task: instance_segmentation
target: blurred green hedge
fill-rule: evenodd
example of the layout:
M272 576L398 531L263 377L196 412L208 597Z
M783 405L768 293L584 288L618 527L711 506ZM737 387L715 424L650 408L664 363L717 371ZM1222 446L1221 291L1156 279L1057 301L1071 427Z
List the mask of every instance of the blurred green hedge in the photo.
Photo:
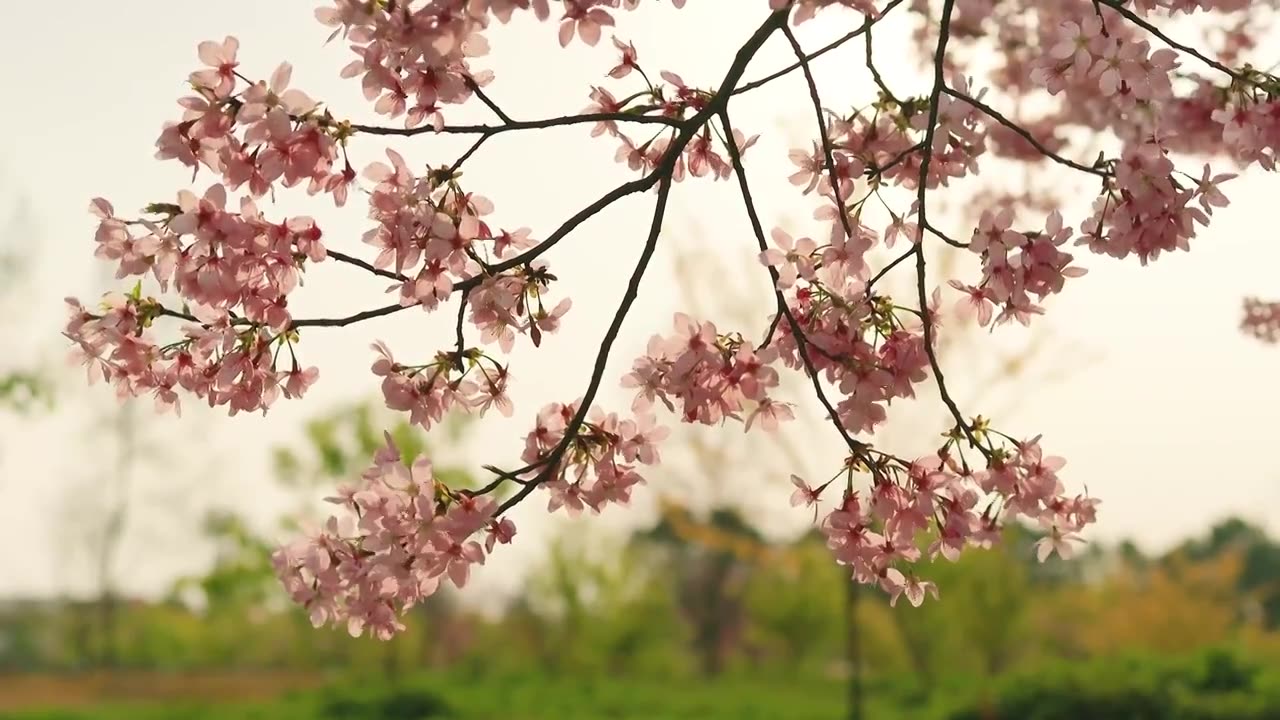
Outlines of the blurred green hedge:
M1079 664L1059 664L1011 674L989 688L979 691L979 698L947 716L951 720L1280 720L1280 668L1266 667L1231 650L1212 650L1191 658L1179 659L1131 656Z
M798 682L769 678L728 677L706 683L681 683L611 676L599 677L572 673L555 675L418 677L402 684L354 680L321 690L292 692L269 703L186 706L102 706L72 711L30 711L0 716L0 720L343 720L732 720L821 720L844 717L844 687L836 682ZM927 687L905 675L890 682L869 682L866 715L874 720L1280 720L1280 670L1231 650L1216 650L1182 658L1136 655L1076 663L1039 665L1009 674L990 684L957 672L945 676Z

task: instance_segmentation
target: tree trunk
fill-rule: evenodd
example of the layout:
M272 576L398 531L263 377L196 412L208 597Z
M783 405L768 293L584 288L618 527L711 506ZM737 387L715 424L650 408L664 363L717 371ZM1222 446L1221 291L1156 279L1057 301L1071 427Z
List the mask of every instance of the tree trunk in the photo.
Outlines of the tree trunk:
M119 659L117 626L119 602L115 587L114 566L126 526L136 452L136 429L132 406L125 406L119 412L117 429L117 460L113 485L116 491L116 497L106 517L99 546L97 574L98 588L97 610L99 627L99 665L108 668L116 667Z
M857 582L851 578L846 580L845 613L847 626L846 631L846 661L849 671L847 692L848 712L848 720L863 720L864 716L863 710L864 696L862 683L863 679L862 675L863 669L860 634L858 624L858 603L860 594Z

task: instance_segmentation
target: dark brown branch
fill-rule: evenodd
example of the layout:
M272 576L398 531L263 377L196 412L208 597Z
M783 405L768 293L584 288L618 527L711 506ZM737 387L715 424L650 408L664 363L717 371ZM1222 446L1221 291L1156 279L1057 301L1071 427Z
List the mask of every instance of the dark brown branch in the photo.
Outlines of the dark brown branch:
M923 143L918 143L901 151L883 166L872 166L867 169L874 174L880 175L896 166L904 160L909 155L919 150L923 147Z
M401 282L406 282L410 278L400 273L378 268L367 262L357 258L338 251L330 250L326 250L327 257L336 261L352 265L358 267L376 275Z
M483 146L486 141L494 135L490 134L483 134L476 140L462 156L449 167L447 172L449 176L455 175L461 167L464 162L468 159Z
M805 56L805 61L811 61L825 54L870 31L873 26L885 18L889 12L905 0L892 0L880 13L878 17L874 18L867 17L859 28L850 32L816 51ZM763 86L800 68L802 62L797 62L760 79L745 84L732 91L732 95L738 95Z
M461 371L465 371L464 357L465 351L464 319L466 310L467 309L470 289L462 291L459 300L459 308L456 323L456 349L458 368Z
M788 27L784 27L782 31L792 48L801 66L808 88L811 102L815 111L822 147L834 198L837 205L837 213L846 236L851 239L855 237L848 216L848 212L844 204L844 199L841 195L839 180L834 159L834 150L829 135L819 92L804 52L797 39Z
M465 83L475 94L504 124L511 124L515 121L508 115L490 98L483 91L470 76L465 76Z
M385 316L416 305L404 306L397 303L339 318L318 318L294 320L291 324L290 328L317 327L342 327L378 317ZM199 319L189 314L163 307L159 307L159 315L172 317L196 323L201 323ZM232 324L240 326L260 326L260 323L254 323L243 318L233 318Z
M840 420L839 414L826 396L821 384L821 378L808 353L811 344L804 335L803 330L786 303L783 294L777 287L779 276L777 269L771 266L767 266L780 315L785 317L797 344L797 349L807 373L811 379L815 394L828 413L830 419L842 436L852 454L864 460L870 468L871 458L865 454L866 445L853 438ZM752 196L739 149L733 137L732 128L726 108L719 115L724 128L727 150L736 176L747 214L761 252L768 249L764 231Z
M486 275L480 275L455 283L454 292L466 292L481 284L490 276L527 264L549 250L581 224L623 197L650 189L657 181L664 164L649 175L620 185L583 209L567 220L544 241L520 254L488 267ZM293 327L341 327L366 319L388 315L415 305L394 304L336 319L300 319L293 322ZM674 166L674 158L670 164Z
M944 86L942 92L959 100L966 102L1017 134L1025 140L1044 156L1058 163L1079 171L1103 177L1108 177L1112 174L1105 169L1095 166L1087 166L1058 155L1047 148L1028 131L978 99Z
M944 0L939 37L934 58L934 82L929 101L929 112L925 135L917 194L917 210L920 228L928 227L926 208L926 182L932 157L932 146L936 129L940 98L945 88L944 67L946 48L950 35L950 21L956 0ZM928 309L927 272L926 261L923 250L924 244L922 238L915 248L917 277L917 287L925 350L943 402L972 445L987 453L977 441L946 386L942 369L935 350L935 330L932 316Z
M500 505L495 515L500 515L532 493L535 488L551 479L558 472L561 460L583 423L592 406L605 372L613 344L638 294L645 273L654 253L661 231L672 182L671 174L667 173L660 181L655 209L648 237L639 259L634 269L623 298L607 331L597 354L588 387L574 416L566 426L563 438L549 454L545 467L534 480L528 482L515 494Z
M426 125L413 128L405 128L352 124L351 130L371 135L392 136L414 136L428 134L472 134L491 135L520 130L543 129L604 121L629 122L644 124L659 124L678 127L682 124L681 120L658 115L642 115L625 113L591 113L527 121L515 121L499 125L446 125L438 131L430 125Z
M931 233L936 237L942 240L949 245L961 249L967 249L970 244L957 241L928 222L923 220L921 222L921 228Z
M575 415L566 426L563 438L548 456L544 469L510 498L499 506L496 515L500 515L532 493L534 489L552 478L559 470L560 462L586 418L602 380L613 344L636 297L645 272L656 248L673 179L675 165L685 148L693 139L708 119L723 111L749 62L771 34L786 24L788 10L773 12L738 51L717 92L702 110L690 119L681 123L681 131L672 141L659 164L651 174L636 183L658 184L658 197L648 238L628 284L626 292L597 354L587 390Z
M454 292L468 291L483 282L486 278L529 263L551 249L578 226L618 200L632 194L649 190L665 176L671 174L680 155L704 124L727 103L734 87L749 62L765 39L785 21L785 13L780 11L772 16L738 53L720 89L708 104L694 116L682 121L664 119L664 123L680 129L662 159L653 171L643 177L625 183L612 190L571 217L541 243L518 255L488 267L487 274L467 279L455 284ZM296 320L293 327L319 326L339 327L351 324L360 320L392 314L407 307L396 304L337 319L310 319ZM479 126L490 129L493 134L531 124L525 122L501 126ZM578 116L596 119L615 116L607 114ZM559 118L549 122L555 123L559 120L569 120L575 118ZM784 20L774 18L781 13Z
M294 320L291 324L291 328L316 327L343 327L367 320L392 314L411 307L417 307L417 305L402 305L398 303L369 310L338 318L315 318Z
M914 245L910 250L896 258L879 271L869 281L866 286L866 291L869 295L874 285L895 267L913 255L915 251Z
M158 310L159 314L163 316L172 317L185 320L191 322L200 322L197 318L187 313L177 311L161 306Z
M539 462L526 466L514 471L505 471L490 465L483 466L484 469L497 475L491 482L477 489L462 489L462 493L470 497L485 495L495 490L507 481L512 481L522 485L528 482L518 475L540 467L543 463Z
M757 353L770 346L776 333L778 327L785 314L781 311L781 307L776 311L766 331L764 339L756 348Z
M1218 61L1210 58L1194 48L1174 40L1158 28L1129 9L1123 6L1121 0L1097 0L1102 4L1122 15L1131 22L1158 38L1171 47L1191 55L1207 65L1231 77L1238 82L1253 84L1248 78Z
M868 27L865 43L865 65L872 74L873 80L884 96L895 104L901 107L903 103L892 91L884 81L875 64L873 58L873 38L870 27Z

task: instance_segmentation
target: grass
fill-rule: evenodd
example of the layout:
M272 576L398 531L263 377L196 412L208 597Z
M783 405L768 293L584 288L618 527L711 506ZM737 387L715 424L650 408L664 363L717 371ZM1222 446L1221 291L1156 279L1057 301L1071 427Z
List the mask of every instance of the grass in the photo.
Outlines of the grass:
M0 712L0 720L344 720L827 720L844 716L844 688L838 683L820 680L800 681L730 678L712 682L633 680L579 676L537 677L526 675L478 680L436 677L419 679L393 686L377 682L353 683L312 690L293 690L273 699L251 699L230 690L220 697L181 698L171 691L145 701L95 703L92 707L53 702L40 708ZM868 706L869 716L889 720L927 717L921 708L904 715L883 699Z

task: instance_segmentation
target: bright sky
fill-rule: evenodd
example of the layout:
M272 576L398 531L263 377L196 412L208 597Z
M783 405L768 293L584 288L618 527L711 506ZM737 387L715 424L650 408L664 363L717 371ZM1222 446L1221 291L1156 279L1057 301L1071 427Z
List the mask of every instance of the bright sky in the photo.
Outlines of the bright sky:
M1016 435L1044 434L1046 448L1069 459L1064 481L1104 499L1093 539L1131 537L1153 550L1200 531L1218 517L1236 513L1280 531L1280 462L1268 451L1280 419L1276 353L1238 335L1240 296L1280 294L1274 270L1280 260L1270 216L1280 177L1254 174L1227 186L1233 202L1193 244L1193 253L1163 257L1149 268L1089 257L1090 275L1068 285L1044 324L1072 371L1054 383L990 388L1011 411L996 418ZM238 35L242 72L263 78L285 58L294 64L293 83L347 118L372 120L357 86L336 75L351 55L311 18L312 2L223 1L218 3L68 0L57 5L56 32L46 5L19 2L5 12L14 32L0 48L0 71L10 110L0 114L0 183L8 199L28 198L35 227L7 240L34 253L32 272L18 295L6 297L7 363L39 359L61 369L63 296L92 300L108 286L106 267L92 258L93 219L84 211L91 196L106 196L123 213L171 197L191 179L180 166L151 159L162 121L175 118L198 41ZM193 528L201 510L213 504L236 506L264 524L286 507L270 478L268 450L298 440L300 423L340 403L375 395L368 343L380 337L405 358L425 357L451 342L451 310L432 316L413 310L351 328L307 331L300 347L305 361L321 366L322 380L305 402L280 402L267 419L202 412L190 402L183 420L154 419L149 402L137 403L141 432L156 449L134 483L136 509L117 570L128 590L150 591L208 558ZM0 418L0 595L63 592L87 587L89 531L100 514L113 460L103 417L114 401L106 387L87 388L72 370L55 414L35 419ZM514 461L535 410L548 401L576 399L641 245L654 197L629 198L585 224L548 256L575 304L562 331L537 351L522 346L512 355L517 413L511 421L487 422L468 447L452 449L477 464ZM495 137L464 169L471 189L494 199L500 224L531 227L543 238L576 210L631 176L613 161L614 145L579 128ZM767 291L764 275L739 272L754 245L733 184L696 181L676 187L661 250L622 334L598 401L621 410L630 400L615 384L652 332L667 332L678 300L672 270L674 246L710 254L725 263L701 276L708 297L730 282L748 294ZM554 27L520 23L491 33L492 56L476 64L498 72L489 94L509 113L522 120L578 112L613 61L613 48L558 50ZM675 70L694 86L717 85L733 53L764 16L763 0L700 0L678 13L665 6L622 16L623 37L636 43L646 67ZM764 138L746 156L765 222L806 230L814 205L787 185L787 147L809 143L814 118L799 73L733 102L735 124ZM384 303L383 283L347 266L327 262L310 272L294 308L300 317L344 314ZM515 515L523 533L477 579L480 589L508 587L544 546L551 529L536 498ZM287 191L268 214L314 214L333 248L368 257L358 238L367 225L359 196L344 211ZM857 57L833 52L816 66L827 106L846 107L868 94ZM792 432L815 478L840 460L835 432L808 421ZM463 139L426 137L395 145L414 164L451 162L465 146ZM795 528L781 464L778 483L749 494L746 504L757 511L773 507L771 525ZM941 428L934 395L927 394L925 421L904 420L891 432L919 452ZM800 39L812 49L843 33L852 16L835 12L802 28ZM788 64L790 49L777 38L767 45L745 75L753 79ZM739 440L723 476L697 480L730 484L758 464ZM923 88L909 66L882 50L889 81L916 92ZM382 143L361 137L350 148L357 167L380 158ZM961 396L976 391L964 356L947 370ZM478 107L450 121L492 121ZM815 421L817 404L799 394L794 399ZM616 508L605 519L616 524L635 520Z

